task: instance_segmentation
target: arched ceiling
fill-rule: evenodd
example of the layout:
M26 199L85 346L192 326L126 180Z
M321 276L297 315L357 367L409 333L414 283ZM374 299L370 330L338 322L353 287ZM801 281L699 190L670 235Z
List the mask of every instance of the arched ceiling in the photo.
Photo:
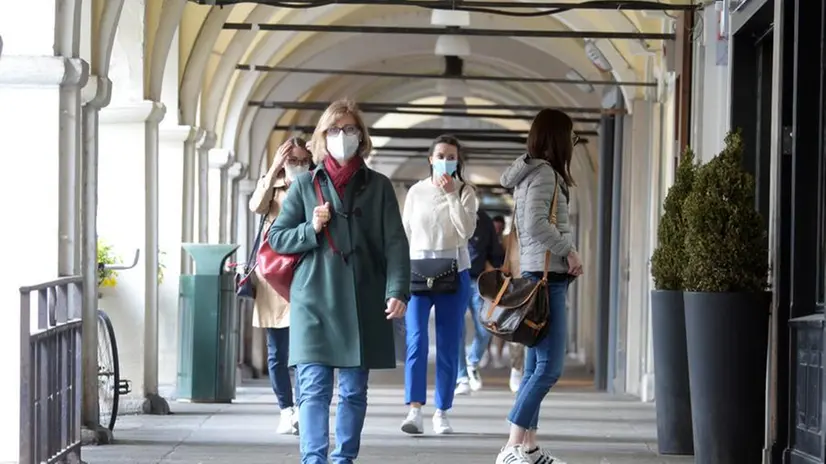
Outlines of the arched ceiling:
M210 6L187 2L180 15L179 44L180 124L198 126L217 137L220 146L235 150L240 160L254 168L267 145L271 127L277 124L312 124L319 113L260 109L247 104L253 100L324 101L347 96L363 101L407 101L437 94L436 81L354 76L266 73L235 70L237 64L394 71L398 72L437 73L443 71L443 59L433 54L436 36L352 34L321 32L295 32L239 31L222 29L226 23L249 23L333 25L429 26L431 10L409 6L385 5L334 5L303 9L280 8L245 2L228 6ZM572 68L588 79L646 80L646 61L662 59L662 41L647 41L649 53L643 53L637 40L600 40L596 42L613 66L611 75L598 71L585 56L583 39L468 37L473 54L465 58L465 73L477 75L547 77L562 77ZM521 18L471 12L471 28L570 30L590 30L662 33L667 27L666 16L635 11L573 9L553 16ZM471 81L466 85L468 95L497 103L560 106L599 106L600 92L586 94L572 85ZM624 88L626 99L639 95L637 87ZM163 23L158 11L153 10L152 20ZM151 39L168 37L160 29ZM382 115L369 114L371 123Z

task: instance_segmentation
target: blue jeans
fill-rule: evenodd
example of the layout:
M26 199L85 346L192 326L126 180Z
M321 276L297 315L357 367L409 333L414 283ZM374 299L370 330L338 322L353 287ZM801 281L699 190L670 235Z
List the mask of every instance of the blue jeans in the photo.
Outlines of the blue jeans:
M509 422L527 430L537 430L540 406L546 395L559 379L563 372L567 330L566 297L568 281L561 282L549 282L548 287L550 312L548 324L550 329L547 334L535 347L527 349L523 378L512 409L508 417ZM523 277L531 278L538 281L541 277L541 273L523 273Z
M466 310L470 286L469 272L465 270L459 273L458 289L455 293L429 295L425 294L415 295L410 299L405 318L407 330L407 356L405 366L405 402L425 404L427 395L427 376L429 343L428 324L431 306L435 308L437 358L436 367L436 389L435 402L438 409L445 411L452 407L458 370L459 349L462 335L464 314Z
M334 372L335 368L318 364L301 364L297 366L298 382L300 386L299 407L300 451L302 464L328 464L330 407L333 393ZM360 368L340 368L338 372L339 403L337 407L335 428L336 446L330 458L334 464L352 464L357 458L360 447L360 440L367 408L367 389L369 370Z
M266 328L268 356L268 367L270 380L279 405L279 408L283 410L294 406L294 401L292 389L292 385L288 363L289 351L289 328ZM296 383L295 392L295 397L298 397L300 389L297 381Z
M458 378L464 378L468 377L467 368L468 361L472 366L477 366L480 362L487 348L491 338L491 334L482 326L481 322L480 313L485 307L485 303L479 293L477 281L471 278L470 293L468 306L474 325L474 337L469 351L466 356L465 335L465 330L463 330L462 339L459 349L459 363Z

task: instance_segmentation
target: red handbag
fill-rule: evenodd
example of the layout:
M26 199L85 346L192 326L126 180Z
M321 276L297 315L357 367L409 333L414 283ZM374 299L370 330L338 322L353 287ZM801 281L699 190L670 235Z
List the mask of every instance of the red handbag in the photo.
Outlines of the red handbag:
M290 300L290 289L296 266L303 254L280 254L273 250L268 240L263 240L263 243L258 252L257 264L261 274L266 282L281 296L289 302ZM318 179L314 179L314 185L319 206L324 205L324 199ZM330 232L325 224L323 230L333 252L337 254L337 250L334 244Z

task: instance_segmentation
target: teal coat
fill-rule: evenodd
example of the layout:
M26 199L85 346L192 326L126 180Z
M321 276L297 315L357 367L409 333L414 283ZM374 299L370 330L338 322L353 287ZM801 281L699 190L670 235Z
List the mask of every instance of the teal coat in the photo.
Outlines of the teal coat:
M269 231L269 243L276 252L286 254L304 253L295 271L290 294L290 365L314 363L340 368L355 367L378 369L395 367L394 333L391 321L386 319L386 300L392 297L405 302L409 300L410 270L408 241L402 223L398 201L391 183L387 177L364 166L353 175L345 190L343 199L339 197L324 168L322 164L313 171L300 175L289 188L280 213ZM313 182L317 178L320 183L324 198L331 205L332 219L327 225L339 254L333 252L324 233L315 234L311 222L313 209L319 205Z

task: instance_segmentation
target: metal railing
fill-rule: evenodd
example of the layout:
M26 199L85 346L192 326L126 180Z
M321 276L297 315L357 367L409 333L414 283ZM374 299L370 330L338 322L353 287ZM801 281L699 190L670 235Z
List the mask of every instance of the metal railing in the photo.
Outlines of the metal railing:
M71 276L33 286L20 288L21 371L20 390L20 464L80 462L81 444L81 394L82 390L81 333L82 281L81 276ZM33 313L36 324L32 325Z

